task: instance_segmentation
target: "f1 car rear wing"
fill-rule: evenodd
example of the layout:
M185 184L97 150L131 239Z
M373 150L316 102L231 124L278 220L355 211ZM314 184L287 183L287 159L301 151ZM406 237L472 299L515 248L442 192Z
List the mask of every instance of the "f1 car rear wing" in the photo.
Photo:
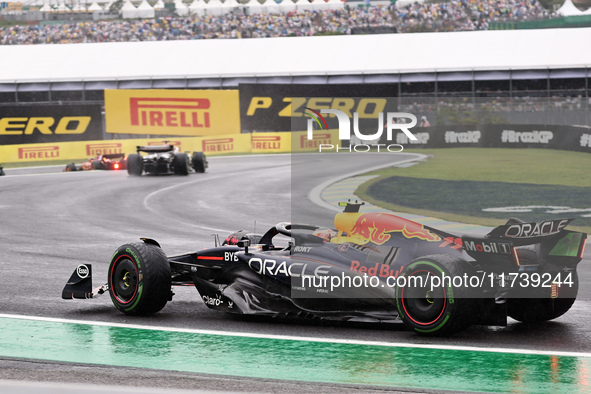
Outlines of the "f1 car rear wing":
M174 145L168 144L164 144L166 145L158 145L142 146L138 146L136 147L138 154L139 152L154 153L161 153L174 151L175 148Z
M118 159L125 158L126 154L122 153L117 153L115 154L107 154L101 155L105 158L110 159Z
M499 226L493 229L488 235L489 237L498 238L511 239L518 245L527 245L541 242L548 237L549 237L559 234L573 219L565 219L546 221L539 223L526 223L518 219L512 218L504 225Z
M495 260L513 260L519 265L515 247L530 245L534 245L541 264L552 259L553 263L568 266L576 265L582 258L584 251L587 234L563 229L574 219L565 219L546 221L538 223L526 223L518 219L510 219L506 224L496 227L484 237L462 236L462 248L472 257L477 259L488 258Z

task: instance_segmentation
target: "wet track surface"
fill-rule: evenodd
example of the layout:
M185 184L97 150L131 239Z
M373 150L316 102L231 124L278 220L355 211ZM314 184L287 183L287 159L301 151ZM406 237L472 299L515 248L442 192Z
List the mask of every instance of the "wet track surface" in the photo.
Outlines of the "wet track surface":
M294 174L298 179L292 178L291 158L287 155L211 158L207 174L192 174L188 177L168 176L129 177L126 172L39 173L37 169L6 171L8 176L0 178L0 313L179 328L217 330L250 333L375 341L581 352L591 352L591 268L588 249L585 259L579 266L580 285L579 298L567 314L552 322L530 326L510 320L508 327L489 327L475 326L451 338L425 338L406 331L401 324L384 325L353 323L344 324L232 316L210 310L202 303L195 288L175 288L175 297L160 313L148 318L126 316L116 311L107 294L92 300L61 300L61 289L78 263L92 263L95 287L105 279L110 257L119 245L146 237L156 239L168 255L214 246L212 233L223 237L239 229L255 230L260 233L279 222L291 220L292 208L298 212L297 220L331 227L334 213L312 204L307 198L308 191L329 179L360 169L343 155L336 155L327 162L312 155ZM45 364L0 360L0 378L63 381L98 380L108 368L99 368L97 374L85 367L79 367L79 380L60 374L61 364ZM162 387L195 388L193 374L179 374L178 384L151 371L135 370L134 380L145 373L147 385ZM234 390L236 382L229 378L201 377L199 388ZM252 381L236 378L252 391L282 391L276 383L262 380ZM365 162L368 167L413 157L402 155L371 155ZM125 373L118 368L111 383L124 383ZM321 391L339 390L338 386L322 386ZM315 385L305 384L312 392Z

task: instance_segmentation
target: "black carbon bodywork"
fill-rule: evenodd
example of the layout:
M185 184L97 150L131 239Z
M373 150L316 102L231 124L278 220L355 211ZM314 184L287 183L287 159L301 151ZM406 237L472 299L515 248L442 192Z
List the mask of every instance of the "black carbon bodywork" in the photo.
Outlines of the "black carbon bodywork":
M344 211L335 216L335 230L315 226L280 223L261 236L242 231L232 234L212 248L166 258L170 267L172 285L193 285L208 308L230 313L383 322L394 321L411 307L413 316L422 316L422 304L401 299L404 290L396 290L397 280L429 271L427 277L435 272L462 275L483 279L478 286L472 285L469 290L443 285L445 302L440 312L462 307L462 297L480 299L469 308L477 308L479 324L505 325L508 313L506 299L524 297L523 288L508 286L505 276L546 272L576 274L576 267L581 259L587 235L563 229L571 220L557 220L540 223L527 223L514 219L484 235L452 234L387 213L360 213L358 204L347 203ZM427 289L420 295L427 315L440 298ZM421 325L431 324L428 316L418 322L417 333L430 333L441 329L447 321L439 322L441 314L437 317L437 327L423 330ZM141 239L152 248L161 248L155 240ZM284 246L274 244L280 234L286 236ZM450 332L461 329L461 322L449 328ZM579 283L568 297L574 300ZM77 297L64 290L64 298ZM74 293L87 298L86 291ZM73 276L68 285L76 282ZM76 291L70 285L69 292Z

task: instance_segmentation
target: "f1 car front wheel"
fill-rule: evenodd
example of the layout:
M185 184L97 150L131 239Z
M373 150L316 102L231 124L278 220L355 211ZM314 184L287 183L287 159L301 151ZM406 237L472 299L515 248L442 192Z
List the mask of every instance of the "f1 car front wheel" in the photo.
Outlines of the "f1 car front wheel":
M108 283L111 299L117 309L126 314L133 315L149 315L160 311L171 298L171 271L169 262L161 248L155 245L143 243L133 243L121 246L115 253L110 264L108 274Z
M129 175L137 176L141 176L143 172L144 168L144 164L142 155L137 154L130 154L127 159L127 170Z
M438 335L459 332L477 321L480 303L475 290L468 284L460 283L457 278L476 276L476 270L467 262L454 256L446 255L431 255L416 259L407 266L400 275L405 279L397 278L396 297L397 309L401 319L406 326L417 333L425 335Z

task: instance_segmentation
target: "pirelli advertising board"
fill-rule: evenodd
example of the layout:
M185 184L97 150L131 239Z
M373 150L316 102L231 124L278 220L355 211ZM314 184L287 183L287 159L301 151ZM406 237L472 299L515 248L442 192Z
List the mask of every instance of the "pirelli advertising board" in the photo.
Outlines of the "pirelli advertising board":
M163 143L162 139L120 139L107 141L72 141L60 143L46 143L24 144L0 145L0 157L3 163L12 163L54 160L70 160L75 161L106 154L126 154L135 153L137 145L159 145ZM187 152L202 151L208 156L239 153L272 153L289 152L291 148L291 142L290 135L286 133L265 133L264 135L246 134L237 134L207 137L182 137L167 139L167 142L177 147L181 151Z
M292 117L305 117L305 108L322 109L338 109L350 114L355 112L359 113L362 127L374 127L380 112L395 112L397 102L391 98L397 96L397 85L393 84L326 84L320 85L298 84L294 85L274 84L239 84L241 122L242 132L277 132L300 131L304 130L292 130ZM328 117L329 121L328 128L338 128L335 117Z
M234 134L240 133L240 122L238 90L105 90L105 109L106 129L107 133L183 136L210 136Z
M100 105L44 105L42 106L0 106L0 145L32 144L37 143L54 143L72 141L101 140L103 136L103 125Z

